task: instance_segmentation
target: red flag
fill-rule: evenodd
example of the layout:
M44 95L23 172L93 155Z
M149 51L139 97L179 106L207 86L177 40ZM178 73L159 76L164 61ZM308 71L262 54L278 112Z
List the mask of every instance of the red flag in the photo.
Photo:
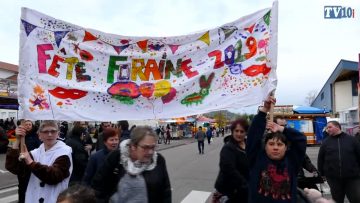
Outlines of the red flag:
M89 32L85 31L85 35L83 41L83 42L87 41L91 41L99 39L98 38L94 36L94 35Z

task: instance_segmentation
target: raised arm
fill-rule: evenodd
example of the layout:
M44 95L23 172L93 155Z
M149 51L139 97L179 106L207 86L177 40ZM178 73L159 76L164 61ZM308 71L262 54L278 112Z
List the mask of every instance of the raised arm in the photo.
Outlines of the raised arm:
M259 111L257 115L254 117L250 126L247 134L246 147L246 151L249 161L250 164L253 164L256 158L258 152L260 151L262 138L265 131L266 123L266 113L264 112Z
M266 125L266 116L268 111L269 113L272 104L275 104L276 100L274 97L270 96L264 102L264 106L260 108L258 113L253 119L248 131L247 136L246 151L249 161L250 164L254 164L257 154L260 151L261 147L261 142L265 131Z
M291 145L289 152L291 155L295 164L296 164L298 169L301 167L304 160L304 158L306 150L306 136L302 133L294 129L290 128L285 128L283 132L285 136L286 136L288 141L290 141Z
M6 157L5 168L12 173L16 175L23 175L28 169L25 164L24 161L20 161L19 159L20 151L20 141L22 136L23 138L26 134L26 133L25 129L20 126L15 129L16 139L12 146L12 148L7 150Z

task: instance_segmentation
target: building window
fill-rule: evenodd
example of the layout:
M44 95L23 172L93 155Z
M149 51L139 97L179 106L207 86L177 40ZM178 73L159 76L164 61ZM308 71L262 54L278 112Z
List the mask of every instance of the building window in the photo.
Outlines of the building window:
M322 92L321 95L321 100L325 99L324 98L324 92Z

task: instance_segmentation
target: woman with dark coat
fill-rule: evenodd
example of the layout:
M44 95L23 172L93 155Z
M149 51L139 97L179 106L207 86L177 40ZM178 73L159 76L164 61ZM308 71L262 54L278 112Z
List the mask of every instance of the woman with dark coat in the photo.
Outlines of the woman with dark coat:
M227 140L220 153L220 171L215 184L215 187L217 191L214 196L214 197L216 203L216 199L227 198L227 203L233 203L231 202L242 203L242 202L247 203L248 189L248 185L247 183L249 175L248 162L245 150L245 140L246 132L249 126L248 122L243 119L238 119L232 123L231 128L231 136Z
M95 174L99 168L101 168L105 160L107 155L112 151L117 150L119 145L119 135L118 131L114 128L108 127L102 131L102 136L101 136L103 140L100 141L104 143L104 148L91 155L85 171L85 173L82 180L83 184L90 186L92 180Z
M171 203L171 188L164 157L155 151L156 143L156 133L148 126L139 126L132 130L129 139L122 141L120 145L120 149L110 152L102 166L97 172L90 186L96 191L97 202L103 202L126 203L140 202L157 203Z

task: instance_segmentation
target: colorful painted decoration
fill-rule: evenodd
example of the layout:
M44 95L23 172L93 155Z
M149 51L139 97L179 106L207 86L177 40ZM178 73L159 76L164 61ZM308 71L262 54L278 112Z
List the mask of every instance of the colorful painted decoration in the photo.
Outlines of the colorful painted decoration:
M136 37L111 34L88 28L84 28L49 16L27 8L23 8L21 17L20 38L19 78L18 85L20 110L19 118L38 120L91 120L95 121L138 120L180 117L223 109L234 106L241 107L261 103L271 90L276 89L277 31L277 1L273 7L261 10L221 26L192 34L170 37Z
M55 31L54 33L55 37L55 41L58 47L59 47L62 40L66 35L69 31Z
M221 28L223 31L225 36L225 40L229 38L237 29L236 27L221 27Z
M176 54L175 53L178 49L180 45L169 45L170 48L172 52L172 54Z
M36 27L36 26L31 24L24 20L21 20L22 23L24 27L26 35L28 36Z
M141 40L143 41L138 41L137 44L140 49L144 52L148 51L147 50L147 48L148 40Z
M119 54L128 47L129 47L129 45L115 46L116 45L113 46L114 50L118 53L116 54Z
M200 37L199 40L204 42L205 43L209 46L210 44L210 38L209 31L208 31Z
M85 35L83 39L83 42L89 41L93 41L98 39L98 38L94 36L94 35L87 31L85 31Z
M49 105L47 99L45 95L45 91L44 90L41 86L37 85L33 88L33 90L31 96L31 97L29 100L30 105L29 106L29 110L30 112L34 112L36 110L48 110L50 106Z
M209 95L209 92L210 86L215 74L213 73L211 73L208 78L207 80L205 76L206 75L202 75L199 80L201 90L198 92L193 93L187 96L183 99L182 98L181 103L186 105L187 106L188 106L194 103L197 105L202 103L202 102L205 98L205 97Z
M57 98L64 99L69 99L76 100L86 96L88 92L76 89L67 89L60 87L56 87L55 89L49 90L47 91L55 97Z

